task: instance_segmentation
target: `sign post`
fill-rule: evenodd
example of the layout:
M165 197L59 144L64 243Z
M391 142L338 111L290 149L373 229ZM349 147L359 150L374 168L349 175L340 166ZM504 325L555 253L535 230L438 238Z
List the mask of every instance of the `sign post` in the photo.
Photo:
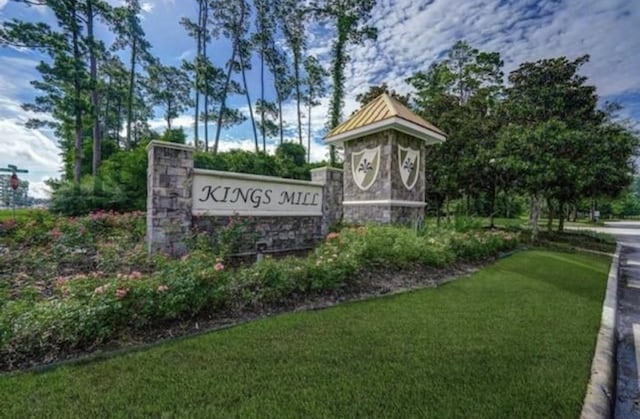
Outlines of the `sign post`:
M12 206L14 223L16 220L15 206L16 204L16 191L19 187L20 181L16 173L28 173L28 170L22 169L18 169L16 165L9 164L7 168L0 168L0 172L12 172L10 179L10 185L12 189Z

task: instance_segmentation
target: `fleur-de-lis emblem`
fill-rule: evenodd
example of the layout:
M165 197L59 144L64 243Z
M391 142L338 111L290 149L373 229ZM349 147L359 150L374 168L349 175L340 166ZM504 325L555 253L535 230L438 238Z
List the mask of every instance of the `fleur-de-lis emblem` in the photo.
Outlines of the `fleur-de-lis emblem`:
M403 169L409 173L411 173L413 170L415 166L415 161L414 161L409 158L406 158L403 165Z
M365 158L363 158L358 167L358 172L364 172L365 174L369 172L369 171L373 169L373 167L370 161L369 161Z

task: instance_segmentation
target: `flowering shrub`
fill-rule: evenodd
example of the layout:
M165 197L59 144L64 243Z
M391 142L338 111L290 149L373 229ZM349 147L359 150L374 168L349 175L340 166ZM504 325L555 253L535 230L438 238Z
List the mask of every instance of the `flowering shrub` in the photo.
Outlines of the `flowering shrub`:
M49 229L40 228L47 239L32 237L21 224L0 228L7 239L9 258L0 257L0 274L12 285L8 288L0 286L0 367L8 368L27 359L54 359L60 352L90 348L127 333L206 312L212 313L258 307L271 304L284 304L320 292L339 289L352 284L358 272L376 266L402 268L415 264L443 267L459 261L471 261L493 256L499 252L515 249L519 238L513 233L468 230L463 232L445 228L419 232L406 228L383 226L346 227L330 234L305 258L287 257L279 260L268 258L251 266L229 268L223 248L218 255L197 246L187 255L178 260L159 257L148 261L144 247L144 219L140 213L122 214L99 212L80 218L48 218L45 222ZM228 243L232 243L243 227L233 222L228 229Z

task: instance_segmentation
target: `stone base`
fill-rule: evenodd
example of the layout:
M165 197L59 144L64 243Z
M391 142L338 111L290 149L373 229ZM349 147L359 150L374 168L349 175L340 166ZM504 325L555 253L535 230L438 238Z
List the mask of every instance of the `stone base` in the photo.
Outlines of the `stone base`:
M411 207L384 205L349 205L344 207L344 213L343 218L346 223L355 224L363 224L369 222L388 224L412 225L416 223L424 220L424 207Z
M233 249L233 254L247 254L254 253L259 249L266 253L272 253L311 248L325 237L322 231L323 219L319 216L286 216L252 217L209 216L193 217L193 225L196 230L208 232L211 236L212 243L216 243L218 233L229 226L231 222L240 222L242 226L237 248Z

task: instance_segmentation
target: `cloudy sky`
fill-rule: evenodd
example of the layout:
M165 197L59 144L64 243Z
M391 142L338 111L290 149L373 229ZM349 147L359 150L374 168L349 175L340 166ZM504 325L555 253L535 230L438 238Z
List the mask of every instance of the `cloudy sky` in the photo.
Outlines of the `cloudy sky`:
M512 0L378 0L371 23L379 29L378 41L350 49L351 62L347 70L347 94L344 115L350 114L356 107L355 96L373 84L387 83L400 92L410 92L403 79L440 59L457 40L463 39L481 50L500 52L505 62L505 74L514 69L522 62L565 55L572 59L584 54L591 54L591 60L582 71L597 88L602 101L616 101L625 106L621 115L640 127L640 0L548 0L536 1ZM38 78L35 66L42 57L35 53L0 47L0 167L15 164L30 171L25 177L31 182L31 195L46 196L43 180L49 177L59 177L61 162L56 138L47 130L29 130L23 125L29 116L19 105L32 100L35 94L29 82ZM194 55L195 45L178 23L181 16L196 16L195 2L187 0L147 0L143 2L143 26L155 54L167 65L177 65ZM0 22L11 18L50 22L52 18L45 9L25 6L10 0L0 0ZM332 33L329 27L314 26L309 28L308 41L309 53L315 55L328 67ZM324 98L312 117L313 134L312 159L325 158L326 150L322 143L327 114L328 98ZM249 123L223 133L222 149L237 147L251 148L253 143ZM221 66L229 59L230 47L223 39L211 45L210 52L216 64ZM295 119L295 104L288 103L283 113L292 138ZM174 125L184 127L190 138L193 134L192 117L188 113L175 120ZM259 88L257 71L249 72L249 86L255 100ZM247 109L244 98L238 96L231 99L231 106ZM162 131L164 124L158 112L157 119L151 122L152 127ZM268 95L273 98L273 91L269 88ZM120 0L109 0L115 4Z

